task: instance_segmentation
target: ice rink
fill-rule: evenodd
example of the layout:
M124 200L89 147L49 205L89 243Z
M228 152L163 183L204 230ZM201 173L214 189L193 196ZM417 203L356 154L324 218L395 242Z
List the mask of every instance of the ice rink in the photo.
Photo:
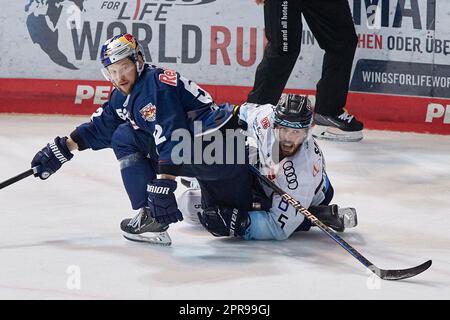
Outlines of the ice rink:
M126 241L121 235L119 224L122 219L134 215L122 185L118 164L111 150L75 152L75 157L46 182L30 177L0 191L0 299L325 299L450 299L450 136L443 136L366 130L362 143L319 142L326 158L328 173L335 190L334 204L356 207L360 225L341 236L379 267L392 269L412 267L432 258L433 263L430 269L414 278L393 282L379 280L373 276L354 258L319 230L297 234L289 240L280 242L247 242L214 237L205 231L183 222L172 226L169 231L173 241L172 247L160 247ZM87 117L0 115L0 182L27 169L34 154L55 136L69 134L77 124L86 121Z

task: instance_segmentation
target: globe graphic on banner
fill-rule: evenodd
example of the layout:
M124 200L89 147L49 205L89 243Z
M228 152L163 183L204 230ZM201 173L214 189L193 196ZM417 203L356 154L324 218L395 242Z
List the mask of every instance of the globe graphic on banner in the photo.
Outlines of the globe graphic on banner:
M67 55L59 48L58 43L59 36L58 23L63 9L69 6L75 6L80 12L83 11L83 7L85 0L29 0L25 7L25 11L28 15L26 21L27 28L32 41L40 46L40 47L54 63L66 68L73 70L77 70L78 68L68 60Z

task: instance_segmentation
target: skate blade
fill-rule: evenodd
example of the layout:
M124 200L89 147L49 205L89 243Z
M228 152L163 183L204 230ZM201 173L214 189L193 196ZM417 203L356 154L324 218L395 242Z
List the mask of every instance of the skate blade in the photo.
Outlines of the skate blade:
M357 220L357 216L356 209L352 208L339 208L338 213L339 217L344 220L344 224L345 228L351 228L356 227L358 222Z
M313 128L312 133L313 137L319 139L335 141L348 142L356 142L362 140L363 136L362 131L344 131L334 127L315 125Z
M128 233L123 231L122 233L124 237L128 240L138 242L144 242L156 245L165 246L170 246L172 242L172 241L169 235L166 231L162 232L149 232L141 234L134 234Z

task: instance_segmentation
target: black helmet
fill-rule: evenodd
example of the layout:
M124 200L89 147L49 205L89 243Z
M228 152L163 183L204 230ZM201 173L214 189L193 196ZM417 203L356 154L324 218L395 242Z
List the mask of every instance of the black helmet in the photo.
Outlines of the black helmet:
M310 128L312 121L312 116L313 114L310 100L305 96L293 94L283 94L280 99L275 109L275 124L286 127L301 129L302 128Z

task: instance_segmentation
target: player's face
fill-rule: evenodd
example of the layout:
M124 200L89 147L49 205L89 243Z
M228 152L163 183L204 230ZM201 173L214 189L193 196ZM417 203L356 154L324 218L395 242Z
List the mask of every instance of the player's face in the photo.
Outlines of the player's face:
M137 79L137 71L135 63L129 59L124 59L117 62L107 67L110 79L117 88L121 91L126 94L130 93Z
M307 129L298 129L290 128L279 126L277 126L276 129L281 153L285 156L291 156L295 154L305 139L307 135Z

